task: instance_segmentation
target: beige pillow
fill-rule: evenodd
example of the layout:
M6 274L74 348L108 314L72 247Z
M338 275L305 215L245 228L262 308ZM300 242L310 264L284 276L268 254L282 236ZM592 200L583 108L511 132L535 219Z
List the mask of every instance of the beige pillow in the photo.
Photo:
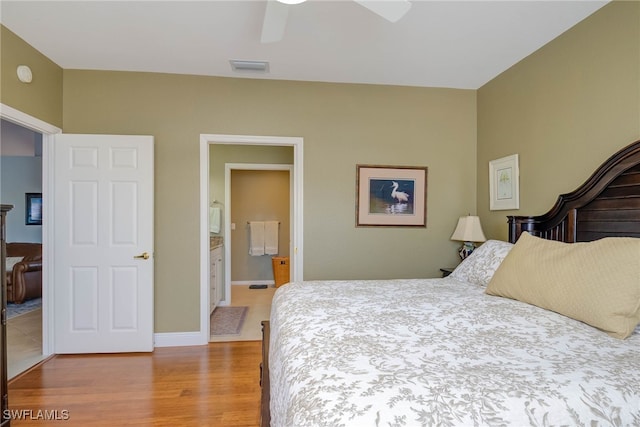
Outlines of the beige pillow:
M596 241L570 244L542 239L523 233L495 273L486 290L486 294L506 297L524 302L559 313L603 330L614 337L623 339L631 335L640 321L640 238L613 237L605 238Z

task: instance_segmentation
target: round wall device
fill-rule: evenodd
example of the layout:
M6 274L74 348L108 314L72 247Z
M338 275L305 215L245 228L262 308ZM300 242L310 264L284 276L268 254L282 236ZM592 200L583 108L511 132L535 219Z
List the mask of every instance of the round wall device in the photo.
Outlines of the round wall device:
M20 81L24 83L30 83L32 80L32 73L31 68L25 65L19 65L17 68L17 75Z

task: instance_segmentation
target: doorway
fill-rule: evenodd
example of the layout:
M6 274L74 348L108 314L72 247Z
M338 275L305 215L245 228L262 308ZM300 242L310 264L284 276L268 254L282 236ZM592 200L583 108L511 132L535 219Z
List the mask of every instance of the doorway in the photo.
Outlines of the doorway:
M52 330L53 326L52 309L51 305L53 301L50 275L53 256L51 244L53 240L50 214L52 205L50 200L52 171L51 162L51 147L52 135L60 133L61 129L6 105L0 103L0 118L29 131L42 135L42 149L41 153L42 159L42 226L41 233L43 262L42 263L42 281L41 324L41 354L38 358L46 358L53 353L53 335ZM37 359L31 359L35 364ZM21 214L16 211L17 216Z
M116 166L110 169L129 169L138 157L144 155L144 182L146 190L136 193L132 187L138 184L131 179L119 186L116 197L131 201L131 194L142 194L153 195L152 187L153 155L153 138L148 136L80 135L62 135L60 129L41 120L0 103L0 118L42 134L42 174L43 180L41 200L42 228L42 356L50 356L57 349L61 352L78 352L74 350L70 351L66 348L58 349L55 345L60 343L60 334L55 334L56 328L60 322L56 322L54 298L54 289L56 264L69 260L68 255L54 250L54 243L58 244L60 240L55 239L57 230L61 230L56 224L55 218L65 218L69 220L64 202L54 203L54 199L60 201L61 195L67 197L65 192L55 192L56 188L72 188L61 181L61 176L69 182L69 174L59 173L66 170L60 166L60 160L68 159L60 148L61 136L68 142L71 137L89 137L93 142L93 147L72 158L82 167L84 162L93 163L93 154L102 149L117 150L119 155L112 157ZM153 321L152 310L144 308L141 314L149 313L148 318L135 324L142 325L148 332L148 340L128 339L134 346L147 345L153 349ZM145 246L152 247L153 234L152 209L153 203L141 203L138 199L137 205L141 207L140 212L144 211L145 219L144 223L148 226L146 233L149 237L144 239ZM136 229L129 224L122 223L113 227L119 233L117 238L126 243L135 241L130 234ZM120 310L117 326L111 329L129 331L128 326L134 323L131 314ZM152 289L152 274L146 273L137 277L129 271L118 271L122 276L128 274L127 278L143 277L148 284L145 288ZM90 352L131 351L127 349L104 348L105 340L94 340L95 343L103 344L102 348L92 348ZM138 151L129 140L146 141L145 151ZM119 301L131 308L130 299L126 299L126 293L120 292L118 300L112 298L110 301ZM84 186L77 186L74 190L95 189L94 183ZM132 257L147 260L151 258L146 252ZM77 143L81 150L89 145L89 141ZM70 300L58 294L58 302L66 303ZM153 299L138 298L146 304ZM93 279L96 275L86 274L84 278ZM134 246L130 245L136 254L141 253ZM87 201L81 197L76 197L76 201ZM78 336L78 340L73 342L87 342ZM97 217L97 210L93 210L92 214ZM130 323L121 322L125 317ZM83 318L94 320L89 315ZM68 281L57 281L68 285ZM64 322L69 318L60 317ZM65 324L57 331L64 330ZM81 308L94 308L86 305ZM117 219L126 221L127 217ZM84 273L79 270L78 277ZM107 170L108 165L101 165ZM97 236L92 231L90 236ZM133 351L140 351L138 346ZM62 205L63 209L55 209ZM90 229L79 227L85 231ZM100 144L95 143L100 138ZM69 312L63 308L62 312ZM57 180L61 183L56 186ZM93 258L103 260L105 258ZM58 271L69 271L63 269Z
M270 255L290 257L291 215L291 191L292 183L291 174L292 166L284 164L250 164L226 163L225 168L225 186L229 195L229 212L230 233L225 235L225 247L229 244L230 260L230 279L232 285L257 285L272 284L272 267L271 256L267 253L257 256L250 255L250 234L249 223L253 221L278 221L277 253ZM225 301L229 303L234 301L228 301L225 294Z
M42 244L41 215L25 218L25 212L29 212L26 203L42 193L42 134L2 119L0 128L2 144L0 149L1 161L2 203L12 205L13 209L7 213L6 234L8 261L9 265L21 260L20 256L37 254L38 246ZM43 360L42 343L42 298L37 288L37 275L42 273L33 271L25 280L26 292L20 291L7 292L7 374L10 379ZM38 269L41 259L29 262L30 268Z
M225 216L230 224L230 231L224 236L224 244L230 254L230 277L231 281L230 292L224 296L225 303L233 309L217 308L211 323L211 342L261 340L261 321L269 319L272 298L275 291L272 257L290 257L291 214L292 164L224 163L224 194L228 195L229 204L225 206ZM251 254L250 246L258 242L251 242L250 222L256 222L254 226L263 225L271 221L271 234L276 240L272 241L268 251L263 241L261 245L265 250L259 254ZM233 313L243 309L243 319L234 334L229 335L220 327L228 323L224 313ZM276 151L290 158L290 147L274 147L267 150L271 152L272 158ZM212 148L212 159L218 156L228 160L229 150ZM236 156L253 151L248 147L232 150ZM212 194L218 194L217 180L212 180ZM221 162L212 162L212 176L219 167ZM257 153L253 150L254 156L266 150L262 149Z
M302 213L303 187L303 138L293 137L249 136L237 135L215 135L207 134L200 137L200 212L201 234L200 264L201 280L201 318L200 339L203 344L209 341L210 335L209 300L209 259L210 237L209 231L210 181L209 145L214 144L220 144L244 146L258 146L293 147L293 163L291 172L292 186L290 194L291 204L291 223L290 252L291 280L303 280L303 217ZM224 245L224 295L231 295L231 282L230 245ZM225 212L230 208L229 191L224 199ZM231 225L228 221L224 221L225 235L229 237ZM222 299L219 305L228 305L229 301Z

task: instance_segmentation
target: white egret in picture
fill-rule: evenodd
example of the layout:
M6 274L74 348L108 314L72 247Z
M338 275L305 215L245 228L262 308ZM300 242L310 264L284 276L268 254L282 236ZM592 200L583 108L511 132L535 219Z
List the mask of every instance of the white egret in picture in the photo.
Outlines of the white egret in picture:
M410 179L381 179L373 178L369 180L369 191L370 195L369 214L385 214L412 215L414 212L414 203L415 181Z

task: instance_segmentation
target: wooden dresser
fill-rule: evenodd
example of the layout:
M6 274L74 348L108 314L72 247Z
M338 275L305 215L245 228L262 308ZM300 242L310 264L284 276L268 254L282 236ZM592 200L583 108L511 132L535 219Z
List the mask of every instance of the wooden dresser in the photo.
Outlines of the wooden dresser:
M262 349L262 362L260 366L261 405L260 427L269 427L271 419L270 416L270 385L269 362L270 330L270 321L261 321L263 334Z
M1 253L0 258L1 284L1 294L0 339L0 353L1 357L0 376L0 420L1 418L0 426L4 427L10 425L10 419L4 417L5 413L8 409L7 365L6 328L6 259L6 213L12 209L13 205L0 205L0 249Z

